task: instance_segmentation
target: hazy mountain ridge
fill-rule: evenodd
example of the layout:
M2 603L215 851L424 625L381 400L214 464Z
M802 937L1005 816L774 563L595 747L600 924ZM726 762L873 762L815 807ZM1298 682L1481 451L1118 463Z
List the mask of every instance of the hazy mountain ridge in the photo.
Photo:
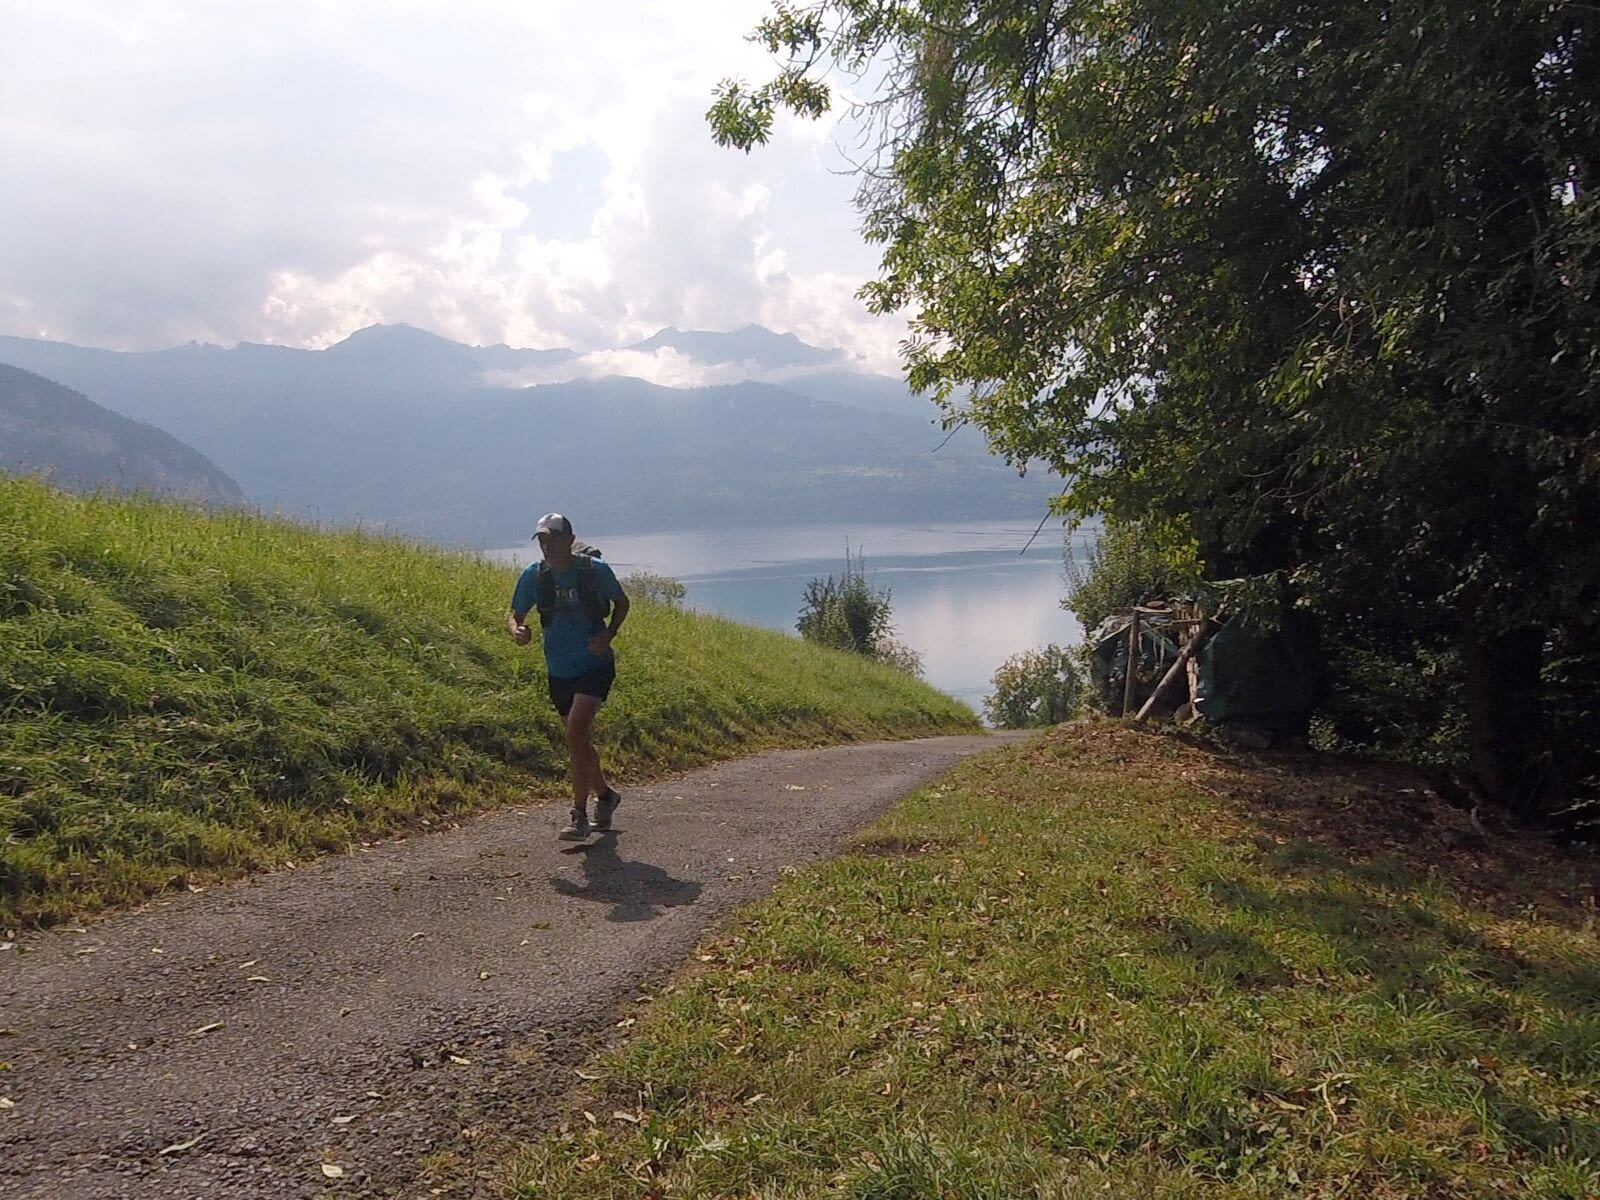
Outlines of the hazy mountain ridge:
M705 364L784 373L782 385L746 380L702 387L667 387L626 376L581 377L525 388L485 384L486 372L577 365L577 351L466 346L410 326L372 326L321 352L243 343L231 349L193 345L149 353L112 352L19 338L0 338L0 358L56 378L126 415L167 429L217 462L263 507L339 522L361 521L452 541L489 544L525 537L529 511L568 508L590 529L877 520L957 520L1034 512L1055 489L1048 478L1020 479L966 429L944 446L933 403L909 395L899 381L850 369L850 358L753 325L727 334L667 329L624 352L672 354Z
M237 483L206 457L159 428L127 418L54 381L16 367L0 364L0 473L43 476L64 490L84 492L106 489L127 493L142 492L211 504L243 505L246 498Z

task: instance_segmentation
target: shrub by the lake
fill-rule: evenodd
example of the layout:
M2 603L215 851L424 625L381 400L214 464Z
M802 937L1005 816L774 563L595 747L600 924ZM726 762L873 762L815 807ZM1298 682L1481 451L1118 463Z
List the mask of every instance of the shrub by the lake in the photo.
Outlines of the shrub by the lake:
M1076 710L1081 689L1081 678L1070 651L1053 643L1041 649L1027 651L1011 656L996 671L992 680L994 692L984 698L983 706L990 723L999 728L1012 729L1050 726L1069 719Z
M675 578L653 572L640 570L625 576L620 582L629 597L633 599L642 599L669 607L680 608L687 595L687 587L683 582Z
M864 553L852 557L847 549L844 570L838 577L814 578L806 586L796 627L804 640L879 661L918 677L922 672L921 654L897 640L893 624L890 589L873 589L866 580Z

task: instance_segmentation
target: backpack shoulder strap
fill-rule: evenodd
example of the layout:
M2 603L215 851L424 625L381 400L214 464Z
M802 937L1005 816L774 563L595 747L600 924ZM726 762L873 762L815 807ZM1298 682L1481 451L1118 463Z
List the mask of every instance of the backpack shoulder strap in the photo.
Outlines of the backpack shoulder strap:
M577 589L580 603L595 626L604 626L610 615L611 605L610 600L600 597L594 558L588 555L580 555L578 559L579 569L577 580Z

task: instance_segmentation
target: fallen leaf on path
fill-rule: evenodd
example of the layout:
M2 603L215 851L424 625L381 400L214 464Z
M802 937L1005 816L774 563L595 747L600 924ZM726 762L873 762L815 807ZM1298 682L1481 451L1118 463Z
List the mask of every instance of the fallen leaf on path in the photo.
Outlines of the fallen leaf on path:
M427 936L425 932L419 931L410 935L411 940L421 939Z
M216 1021L197 1028L191 1031L192 1035L203 1035L224 1028L226 1022L222 1021Z
M328 1178L341 1178L345 1173L344 1169L340 1166L330 1163L323 1163L321 1166L321 1171L324 1176Z
M596 1119L593 1113L587 1110L583 1110L583 1116L588 1123L592 1124L596 1124Z
M581 1079L588 1081L596 1081L602 1077L597 1074L587 1072L581 1069L574 1069L574 1073Z
M180 1153L190 1149L199 1144L205 1135L203 1133L188 1140L170 1145L160 1150L157 1156L163 1156Z
M451 1054L448 1060L457 1065L470 1065L470 1059L457 1055Z
M239 969L247 969L257 965L258 960L249 960L239 964Z
M9 1110L15 1108L15 1102L7 1097L0 1097L0 1110Z
M807 790L804 786L800 785L789 784L785 786L785 790L794 791L803 791Z
M641 1118L634 1114L621 1110L613 1111L612 1118L618 1120L633 1124L637 1124L641 1123Z
M256 975L248 977L247 982L268 982L270 981L269 977L262 975Z
M381 1093L369 1090L365 1094L368 1099L381 1099L382 1097Z
M357 1117L353 1114L349 1115L339 1115L331 1118L331 1123L338 1126L344 1126L353 1122Z
M481 980L487 980L493 977L490 972L486 970L480 970L478 977Z

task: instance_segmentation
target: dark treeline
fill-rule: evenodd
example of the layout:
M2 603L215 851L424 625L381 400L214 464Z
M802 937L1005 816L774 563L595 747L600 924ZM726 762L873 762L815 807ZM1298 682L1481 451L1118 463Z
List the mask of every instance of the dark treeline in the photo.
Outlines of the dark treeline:
M718 139L747 148L765 137L776 107L814 113L827 98L818 65L882 63L882 83L865 114L881 152L860 193L867 231L884 244L882 277L866 290L872 304L914 313L910 376L1014 460L1042 459L1073 480L1061 507L1167 531L1195 548L1208 580L1234 580L1235 601L1316 625L1350 714L1366 686L1415 684L1414 723L1464 721L1463 756L1485 795L1535 820L1567 814L1596 788L1600 662L1600 436L1596 433L1600 290L1600 17L1591 5L1563 2L1292 0L1200 5L1184 0L1000 0L977 5L834 0L774 15L763 29L786 65L763 87L724 84L710 115Z

